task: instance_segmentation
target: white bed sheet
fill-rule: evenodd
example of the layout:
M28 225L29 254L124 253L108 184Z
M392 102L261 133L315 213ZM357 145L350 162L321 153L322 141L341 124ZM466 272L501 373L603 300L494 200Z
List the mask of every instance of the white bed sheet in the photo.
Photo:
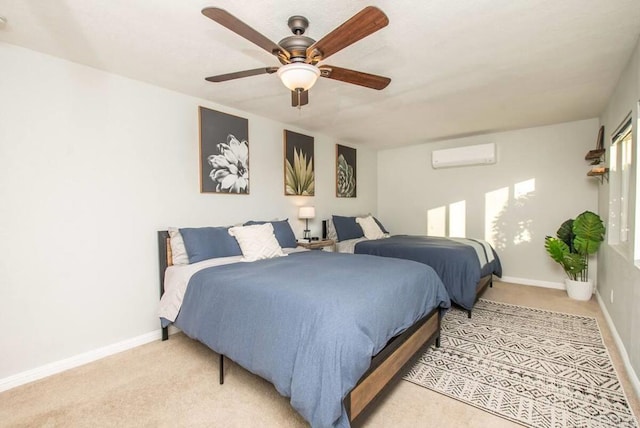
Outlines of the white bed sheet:
M347 240L337 242L335 247L337 252L344 253L349 253L353 254L355 251L355 245L360 242L368 240L365 236L360 238L358 238Z

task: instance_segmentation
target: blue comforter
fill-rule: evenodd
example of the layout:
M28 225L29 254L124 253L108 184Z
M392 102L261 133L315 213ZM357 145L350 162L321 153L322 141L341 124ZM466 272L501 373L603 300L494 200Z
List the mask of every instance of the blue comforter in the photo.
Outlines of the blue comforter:
M481 277L491 274L501 277L502 271L500 260L493 249L494 260L483 266L479 262L476 250L472 247L455 240L439 237L404 235L395 235L388 238L363 241L356 244L354 251L357 254L366 254L412 260L426 264L432 267L441 278L452 301L466 309L470 310L475 302L476 294L476 286Z
M196 273L190 280L176 324L183 332L273 383L280 394L290 397L291 404L313 427L350 426L342 401L369 367L371 360L390 340L437 307L449 308L450 301L441 281L430 267L411 261L379 258L371 256L311 251L249 263L238 263L208 268Z

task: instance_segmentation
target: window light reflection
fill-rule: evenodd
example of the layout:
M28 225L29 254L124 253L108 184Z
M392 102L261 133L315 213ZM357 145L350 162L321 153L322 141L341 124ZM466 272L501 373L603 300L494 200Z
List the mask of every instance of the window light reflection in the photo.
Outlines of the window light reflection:
M445 205L440 207L434 208L429 210L427 216L427 232L429 236L440 236L442 237L446 236L446 209Z
M456 202L449 205L449 230L448 237L466 237L466 200L461 200L463 201Z

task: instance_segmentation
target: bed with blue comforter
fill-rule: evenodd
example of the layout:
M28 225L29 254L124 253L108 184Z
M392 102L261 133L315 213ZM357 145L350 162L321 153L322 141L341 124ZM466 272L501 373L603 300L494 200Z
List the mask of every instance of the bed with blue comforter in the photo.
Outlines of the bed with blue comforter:
M189 336L205 344L214 351L231 359L246 369L270 381L279 393L290 398L291 405L314 427L349 427L351 415L343 402L359 383L372 364L372 359L395 337L427 317L435 320L439 336L439 309L450 307L449 298L438 275L429 267L413 261L317 251L300 251L281 257L247 263L241 262L206 268L194 274L189 281L175 325Z
M431 266L441 278L452 301L470 311L474 304L478 293L491 281L492 275L502 277L502 269L500 261L493 248L485 242L466 238L450 238L426 236L402 235L394 235L387 238L370 240L363 240L355 244L354 253L397 258L417 261Z

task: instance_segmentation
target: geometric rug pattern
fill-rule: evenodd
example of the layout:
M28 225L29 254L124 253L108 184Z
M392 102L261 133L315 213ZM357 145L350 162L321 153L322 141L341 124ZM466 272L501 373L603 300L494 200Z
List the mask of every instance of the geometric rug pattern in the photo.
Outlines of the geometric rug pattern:
M523 425L533 427L638 427L603 341L595 318L506 304L480 299L473 308L472 317L468 319L467 312L455 308L448 311L442 320L440 349L433 346L422 355L403 379Z

